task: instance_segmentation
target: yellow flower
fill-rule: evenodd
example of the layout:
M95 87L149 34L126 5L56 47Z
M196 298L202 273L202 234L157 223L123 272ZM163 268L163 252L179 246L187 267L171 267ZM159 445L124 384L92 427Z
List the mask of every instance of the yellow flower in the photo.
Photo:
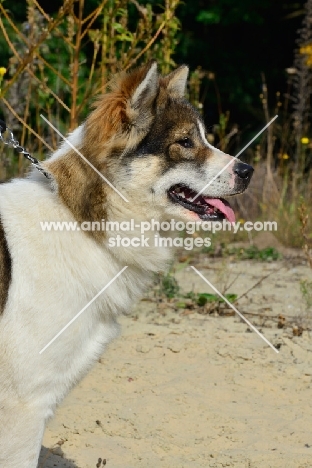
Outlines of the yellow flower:
M300 54L305 55L307 56L306 63L307 66L311 67L312 65L312 43L310 43L304 46L301 46L299 50Z
M301 54L305 54L310 55L312 52L312 44L308 44L308 45L300 47L300 52Z
M289 155L286 153L285 152L282 156L283 159L285 160L289 159Z
M308 144L309 144L310 140L308 139L310 138L304 137L301 138L301 143L305 145Z
M0 77L3 77L4 75L7 71L7 69L3 67L0 67Z

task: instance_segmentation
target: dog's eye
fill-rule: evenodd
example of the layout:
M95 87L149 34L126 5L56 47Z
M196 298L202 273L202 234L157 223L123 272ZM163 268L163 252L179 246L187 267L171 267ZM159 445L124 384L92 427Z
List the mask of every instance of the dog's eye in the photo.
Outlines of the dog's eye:
M191 139L187 137L183 138L177 141L176 143L185 148L191 148L193 147L193 143Z

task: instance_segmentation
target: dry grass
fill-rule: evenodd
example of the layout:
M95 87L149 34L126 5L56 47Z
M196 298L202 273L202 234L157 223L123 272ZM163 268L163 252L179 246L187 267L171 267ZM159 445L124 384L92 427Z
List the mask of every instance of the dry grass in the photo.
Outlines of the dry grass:
M3 110L8 126L16 132L21 144L41 157L45 150L56 149L59 142L52 129L46 128L40 116L41 112L63 132L74 129L84 117L96 94L104 91L111 75L154 57L158 60L161 70L166 73L174 64L172 56L180 23L174 14L180 0L164 0L160 13L154 12L150 4L140 4L135 0L102 0L96 8L89 13L85 0L65 0L55 16L51 17L43 8L37 0L27 0L27 21L22 25L15 24L10 14L0 1L0 28L12 55L8 65L4 64L8 70L0 89ZM25 172L24 160L21 156L18 167L12 171L21 175ZM130 24L129 17L130 12L137 19ZM10 175L10 171L1 170L4 175Z

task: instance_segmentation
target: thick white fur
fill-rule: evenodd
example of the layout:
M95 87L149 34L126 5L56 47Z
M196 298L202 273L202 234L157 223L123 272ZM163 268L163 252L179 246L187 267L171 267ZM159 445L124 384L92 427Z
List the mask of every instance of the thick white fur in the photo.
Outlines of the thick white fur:
M127 313L132 305L142 294L150 282L152 272L166 268L170 252L158 249L149 253L127 250L129 259L118 258L107 249L103 248L83 232L42 232L39 221L74 221L72 214L61 204L57 195L46 182L41 175L33 179L17 180L0 187L0 212L13 262L13 276L6 308L0 320L0 466L8 468L36 468L45 422L53 414L55 407L75 384L86 374L102 353L105 347L118 333L117 314ZM38 352L127 264L133 257L137 261L125 271L41 356ZM60 158L67 148L63 144L63 148L56 156ZM121 212L119 221L124 221ZM76 131L74 136L76 141L78 136Z

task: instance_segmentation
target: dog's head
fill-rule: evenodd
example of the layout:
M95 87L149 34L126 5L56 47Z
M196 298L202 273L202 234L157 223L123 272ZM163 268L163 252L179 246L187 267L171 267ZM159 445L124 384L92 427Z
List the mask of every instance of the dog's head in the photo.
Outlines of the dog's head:
M155 62L128 73L122 73L111 85L110 90L96 102L95 107L80 131L79 138L74 141L75 145L97 170L102 173L113 186L129 200L128 209L129 213L158 218L179 218L183 220L219 220L226 219L232 222L235 218L230 204L222 198L242 193L249 184L253 171L252 167L237 160L210 145L205 137L205 128L202 118L196 110L185 98L188 69L185 65L164 77L160 76ZM98 208L102 206L112 214L113 206L120 213L125 213L124 200L77 156L70 155L82 168L75 166L75 173L70 175L63 190L63 198L69 199L68 188L70 182L77 178L75 211L79 210L78 191L84 190L80 203L85 205L77 216L84 219L106 217ZM56 166L58 173L62 172L60 160ZM68 170L64 165L63 172ZM97 206L96 213L92 212Z
M194 219L215 220L227 219L232 222L235 218L229 203L222 198L243 192L249 184L253 171L252 167L237 160L210 145L205 137L205 127L201 117L195 109L185 98L188 70L187 66L182 66L163 78L158 74L156 62L130 73L122 75L112 91L98 102L96 109L87 122L90 131L101 146L101 122L113 139L108 155L105 151L108 174L112 182L129 200L134 210L136 205L152 213L161 212L162 217L177 217L187 220Z

